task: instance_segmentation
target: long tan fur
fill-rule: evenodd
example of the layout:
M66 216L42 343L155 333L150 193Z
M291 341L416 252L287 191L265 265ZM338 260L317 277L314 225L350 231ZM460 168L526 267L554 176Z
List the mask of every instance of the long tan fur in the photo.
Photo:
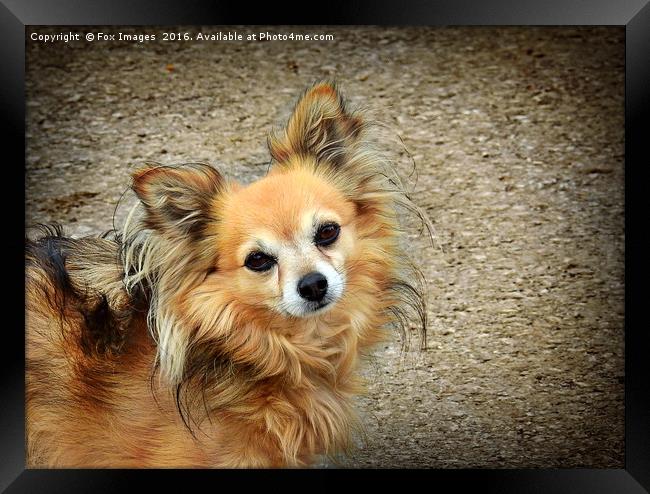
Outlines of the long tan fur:
M404 193L393 169L366 137L367 125L360 117L349 112L334 85L322 82L309 89L300 99L286 127L268 138L273 165L268 176L247 187L227 181L211 166L149 167L134 173L132 189L140 200L116 238L69 239L52 229L39 241L28 242L26 271L27 315L27 464L31 467L275 467L308 465L316 456L351 451L352 439L360 427L351 398L362 390L357 371L361 357L376 343L386 338L386 328L403 323L411 312L425 325L422 286L400 243L400 210L416 210ZM255 227L280 240L300 228L301 214L308 207L332 212L341 222L341 238L332 262L346 276L346 290L330 311L310 317L295 317L273 310L278 298L267 278L256 278L242 266L240 251Z

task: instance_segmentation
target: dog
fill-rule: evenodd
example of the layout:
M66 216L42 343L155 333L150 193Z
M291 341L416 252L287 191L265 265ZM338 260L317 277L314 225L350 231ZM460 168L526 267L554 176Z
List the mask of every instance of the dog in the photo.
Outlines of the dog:
M304 91L283 129L273 131L267 141L271 157L268 175L246 186L228 180L211 165L147 166L133 173L131 189L139 199L120 232L79 239L65 238L60 227L47 227L39 240L26 240L26 451L28 467L140 468L179 467L273 468L309 466L319 458L350 454L363 427L352 403L363 388L358 365L377 343L387 340L391 327L406 328L415 317L422 332L427 329L423 278L406 252L400 211L420 212L408 197L392 165L370 137L371 124L362 116L349 110L336 85L323 81Z

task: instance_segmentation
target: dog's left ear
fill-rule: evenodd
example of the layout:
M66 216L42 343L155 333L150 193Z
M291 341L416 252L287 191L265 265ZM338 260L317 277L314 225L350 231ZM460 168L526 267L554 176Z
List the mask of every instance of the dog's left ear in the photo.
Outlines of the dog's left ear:
M132 188L142 203L146 211L145 221L148 227L173 238L186 238L195 239L200 238L208 218L211 203L225 184L223 177L217 170L208 165L193 164L180 167L169 167L163 166L142 169L133 174Z
M284 130L272 133L268 140L269 148L272 158L279 163L288 162L293 156L313 156L319 161L328 161L335 165L340 165L345 162L346 154L356 141L363 127L363 122L361 118L350 113L346 108L343 99L333 84L329 83L320 83L307 90L297 104Z

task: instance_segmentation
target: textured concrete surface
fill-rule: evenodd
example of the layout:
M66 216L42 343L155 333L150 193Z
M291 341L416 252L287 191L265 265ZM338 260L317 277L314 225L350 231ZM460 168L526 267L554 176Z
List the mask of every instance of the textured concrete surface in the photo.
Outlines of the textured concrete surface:
M429 349L401 351L397 339L378 350L367 368L370 392L358 402L367 427L367 442L342 465L354 467L624 467L624 32L622 28L244 28L118 29L113 27L71 31L151 33L158 39L150 42L85 42L49 43L27 42L27 109L26 222L60 222L75 236L100 233L112 227L115 206L128 185L130 171L148 159L168 164L198 160L212 162L228 175L247 182L266 172L266 133L285 119L299 92L320 78L336 78L353 107L366 109L401 138L415 161L419 176L412 196L429 214L436 230L436 247L430 248L421 238L413 237L414 253L429 280ZM198 42L162 41L162 32L313 33L334 34L334 41ZM403 149L395 147L400 168L407 171L411 163ZM114 218L119 226L130 200L127 196ZM71 30L67 28L31 29L52 34Z

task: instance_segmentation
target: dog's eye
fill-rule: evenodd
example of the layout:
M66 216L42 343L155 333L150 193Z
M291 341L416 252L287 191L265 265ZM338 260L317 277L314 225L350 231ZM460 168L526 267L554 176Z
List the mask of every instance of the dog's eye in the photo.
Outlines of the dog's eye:
M268 255L258 251L249 254L245 261L245 266L250 269L254 271L266 271L270 269L275 263L275 259Z
M315 244L321 246L327 246L335 242L339 235L340 231L340 226L335 223L329 223L320 226L317 231L314 240Z

